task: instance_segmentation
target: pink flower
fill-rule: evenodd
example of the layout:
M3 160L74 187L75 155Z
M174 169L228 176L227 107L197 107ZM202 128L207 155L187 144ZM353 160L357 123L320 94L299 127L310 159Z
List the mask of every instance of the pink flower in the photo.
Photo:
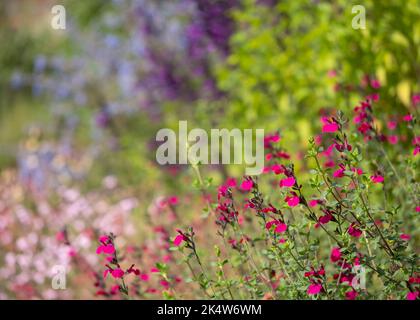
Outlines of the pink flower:
M416 206L416 212L420 212L420 206Z
M309 285L309 286L307 291L308 295L314 295L319 293L322 289L322 285L318 284L313 284Z
M402 121L409 122L413 120L413 116L410 114L406 114L408 115L404 115L402 119L404 120Z
M294 186L295 182L296 182L294 177L290 177L288 178L282 179L280 182L280 187L290 187Z
M352 236L357 238L361 236L362 232L362 231L357 228L356 228L354 223L353 223L349 226L348 231L348 233Z
M357 291L353 290L346 292L345 295L347 300L355 300L355 298L356 298L358 294Z
M277 233L284 233L287 229L287 225L284 223L279 223L276 227L274 231Z
M416 300L418 298L419 294L419 292L417 291L415 292L408 292L406 298L408 300Z
M338 124L334 123L325 123L322 128L322 132L325 133L333 133L339 130L339 128Z
M336 262L340 260L341 258L341 252L339 247L334 247L331 252L330 258L332 262Z
M330 157L332 153L334 150L335 144L331 144L327 149L322 152L322 155L326 157Z
M401 239L405 241L407 241L411 239L411 236L407 234L402 234L400 235L400 239Z
M363 170L360 168L352 168L352 171L356 173L358 175L362 175L363 174Z
M68 252L69 257L75 257L77 255L77 251L73 248L70 248Z
M64 242L66 239L65 232L61 231L59 231L56 235L56 240L59 242Z
M150 277L149 276L148 274L141 274L140 277L141 280L144 281L148 281Z
M341 168L337 170L333 173L334 178L335 177L336 178L340 178L344 177L344 170L345 169Z
M322 216L318 219L318 223L315 226L315 228L318 228L319 226L319 224L325 224L329 222L333 219L333 217L331 213L329 213Z
M370 98L370 99L375 102L378 102L380 98L380 95L378 93L374 93L368 97Z
M384 181L384 177L380 175L374 175L370 177L372 182L375 183L383 183Z
M136 268L133 267L136 265L132 264L134 265L131 265L129 269L128 268L126 272L129 274L134 273L136 275L140 275L140 270Z
M337 71L332 69L333 70L329 70L327 74L329 78L333 78L337 76Z
M273 166L271 166L272 173L273 172L277 175L284 172L284 170L282 166L278 164L274 164Z
M412 284L420 284L420 277L410 277L409 279L409 283Z
M173 196L169 198L168 201L171 205L177 205L178 203L178 197L174 196Z
M271 136L271 141L276 143L277 142L281 141L280 140L280 136L277 134L275 134Z
M391 130L395 130L397 126L397 122L395 121L389 121L387 124L388 128Z
M153 288L149 288L145 291L148 293L149 293L153 294L157 292L157 289Z
M331 168L335 166L335 162L332 160L328 160L330 161L325 162L324 166L327 168Z
M269 148L271 147L271 143L276 143L280 141L280 136L276 133L272 134L271 134L264 137L264 146L265 148Z
M237 185L236 179L234 178L228 178L226 182L226 185L229 187L236 187Z
M222 197L226 196L226 194L228 190L228 186L226 185L221 185L220 187L219 185L218 192L218 198L220 199Z
M151 273L159 273L159 269L155 268L157 267L152 267L150 270Z
M357 124L361 123L362 119L359 115L357 115L353 118L353 122L356 124Z
M120 287L119 285L115 285L113 286L112 286L110 290L111 294L113 294L113 295L117 293L118 291L119 293Z
M287 197L286 199L287 203L290 207L294 207L298 205L300 202L300 200L298 196L294 196L290 197Z
M268 221L265 226L267 230L270 230L273 225L278 225L280 222L277 220L270 220L272 221Z
M169 282L165 280L161 280L160 283L161 285L167 289L169 286Z
M99 254L103 253L106 254L112 254L116 251L115 250L114 246L111 244L107 245L101 245L97 248L96 253Z
M173 242L175 246L180 246L183 241L185 240L183 235L180 234L176 236Z
M118 268L116 269L115 269L111 271L111 275L115 278L122 278L124 275L124 271L122 269Z
M106 243L108 241L109 237L105 235L101 235L103 236L100 236L99 241L103 243Z
M398 136L394 135L390 135L392 136L388 136L388 141L389 143L394 145L398 143Z
M420 103L420 94L416 94L412 96L412 101L413 105L416 105Z
M253 182L250 180L246 180L242 182L241 187L242 189L246 191L250 191L251 190L253 186Z
M371 87L375 89L377 89L381 87L381 85L379 81L380 80L372 79L370 82Z
M110 271L109 269L105 269L103 273L103 278L105 279Z
M314 199L309 201L309 205L310 207L314 207L318 205L318 200Z

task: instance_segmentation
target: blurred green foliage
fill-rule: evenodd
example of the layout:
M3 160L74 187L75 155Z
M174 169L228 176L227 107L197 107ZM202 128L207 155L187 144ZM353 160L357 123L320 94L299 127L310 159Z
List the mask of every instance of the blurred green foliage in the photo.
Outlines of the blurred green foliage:
M336 94L333 89L335 79L330 79L327 75L329 70L336 70L338 79L346 85L357 85L366 73L380 80L383 86L380 92L384 102L383 107L394 113L403 112L410 103L410 95L419 90L420 78L420 6L418 1L365 1L361 3L366 9L366 29L352 29L352 19L357 14L352 13L352 4L347 1L321 1L314 3L301 0L281 1L274 7L256 5L257 0L245 0L242 7L233 13L237 24L237 31L231 39L232 53L229 57L226 65L222 64L218 65L217 72L219 86L228 93L223 123L240 123L244 126L264 125L266 129L287 128L291 130L290 138L305 143L309 134L314 132L313 127L319 127L318 113L321 108L331 107L347 110L355 105L362 97L359 92L353 91L348 98L338 98L343 94Z

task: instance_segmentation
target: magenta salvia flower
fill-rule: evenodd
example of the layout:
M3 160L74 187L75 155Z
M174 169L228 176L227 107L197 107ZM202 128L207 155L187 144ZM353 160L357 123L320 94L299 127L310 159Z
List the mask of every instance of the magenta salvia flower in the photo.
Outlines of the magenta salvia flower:
M398 140L398 136L394 135L390 135L392 136L388 136L388 141L389 143L394 145L397 144L399 139Z
M308 295L314 295L319 293L322 289L322 285L320 284L313 284L309 285L309 286L307 291Z
M315 199L311 199L313 200L310 200L308 204L309 204L310 207L316 207L318 205L319 201L320 200Z
M246 180L244 181L243 181L241 185L241 189L243 189L245 191L249 191L251 190L253 186L253 182L250 180Z
M363 174L363 170L360 168L352 168L352 171L356 173L358 175L362 175Z
M270 169L271 169L271 171L277 175L283 173L284 173L285 169L284 171L284 167L283 165L275 164L273 165L272 165Z
M371 87L375 89L379 89L381 86L380 82L378 81L380 80L372 79L370 82Z
M170 198L169 196L168 203L172 205L177 205L178 203L178 197L176 196L171 196Z
M326 213L326 214L320 217L319 216L318 222L319 223L315 224L315 228L318 228L322 223L322 225L327 223L333 220L334 218L332 214L330 213Z
M323 122L322 131L324 133L333 133L339 130L339 125L333 120L331 120L325 117L322 117L321 120Z
M140 277L141 280L147 282L150 278L148 274L141 274Z
M382 175L376 174L377 175L373 175L370 177L372 182L375 183L383 183L384 181L384 177Z
M115 269L111 271L111 275L115 278L122 278L124 275L125 274L123 270L119 268Z
M279 223L279 221L277 220L270 220L272 221L268 221L265 226L267 230L270 230L273 225L278 225Z
M334 247L331 252L330 258L332 262L336 262L340 260L341 258L341 252L339 247Z
M397 122L395 121L388 121L387 126L390 130L395 130L397 126Z
M404 120L402 121L409 122L413 120L413 116L410 114L406 114L408 115L404 115L402 119Z
M408 292L406 298L408 300L416 300L418 298L419 294L419 292L417 291L413 292Z
M177 235L174 239L173 243L174 243L175 246L180 246L181 244L184 240L184 236L182 235Z
M281 223L277 224L277 225L274 231L277 233L284 233L287 229L287 225L284 223Z
M169 282L165 280L161 280L160 282L161 286L162 286L167 289L168 287L169 289Z
M107 245L101 245L97 248L96 253L99 254L103 253L106 254L112 254L116 251L115 250L114 246L111 244Z
M183 230L177 229L175 230L179 233L178 234L174 239L173 242L175 246L180 246L182 243L183 242L188 240L187 236L181 231Z
M294 186L295 182L296 182L294 177L289 177L281 180L279 185L281 186L279 187L290 187Z
M357 291L353 290L349 290L351 291L348 291L345 293L346 299L351 300L355 300L355 298L356 298L358 294Z
M411 236L407 234L402 234L400 235L400 239L401 239L405 241L407 241L411 239Z
M294 207L298 205L300 202L300 200L298 196L294 195L292 196L287 196L285 199L285 200L290 207Z
M229 187L235 187L237 186L237 182L235 178L228 178L226 182L226 185Z
M362 231L358 229L355 225L355 223L353 223L349 226L348 231L348 233L352 236L357 238L361 236L362 235Z
M340 178L344 177L344 170L345 172L344 168L339 168L341 169L336 169L338 170L334 171L333 176L336 178Z
M264 137L264 147L267 149L272 149L273 145L273 143L276 143L280 141L280 137L278 133L273 133L275 134L271 134Z

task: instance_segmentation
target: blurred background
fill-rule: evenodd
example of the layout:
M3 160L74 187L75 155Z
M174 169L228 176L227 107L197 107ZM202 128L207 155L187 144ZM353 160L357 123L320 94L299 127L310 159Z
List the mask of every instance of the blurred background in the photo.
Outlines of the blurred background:
M160 166L155 162L156 132L163 127L177 129L179 120L188 120L190 128L263 128L268 132L280 130L298 170L306 166L302 151L320 127L319 117L330 109L352 110L370 80L379 80L383 112L398 114L410 112L412 94L420 91L420 2L416 0L361 1L366 10L366 29L352 29L352 6L348 1L254 0L118 0L60 1L66 10L66 30L56 30L51 27L51 9L57 2L48 0L17 0L0 2L0 299L21 298L84 298L93 296L93 286L82 285L98 262L93 248L100 232L114 232L123 246L129 243L156 249L151 261L160 255L159 247L169 235L155 231L157 227L178 219L180 224L200 219L205 202L193 186L195 177L190 166ZM67 265L75 258L77 266L70 268L71 290L51 290L51 268L55 265ZM234 174L243 174L242 168L235 166L207 166L203 168L206 183L216 184ZM63 232L71 238L71 245L62 239Z

